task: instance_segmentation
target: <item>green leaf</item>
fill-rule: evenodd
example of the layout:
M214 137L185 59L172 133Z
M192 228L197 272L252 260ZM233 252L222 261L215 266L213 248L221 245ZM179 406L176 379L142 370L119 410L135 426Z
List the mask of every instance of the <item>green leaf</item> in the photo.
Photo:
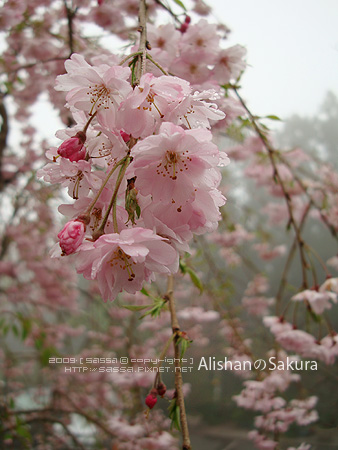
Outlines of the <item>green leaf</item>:
M277 121L281 121L283 120L278 117L279 116L273 115L268 115L265 117L271 120Z
M177 403L177 399L175 397L171 402L168 409L169 411L169 417L171 420L171 425L170 429L175 428L179 431L181 431L180 420L180 409Z
M141 209L139 205L137 204L136 208L135 212L136 211L137 218L140 218L141 213Z
M21 425L17 427L16 430L17 435L18 435L23 438L31 440L31 435L27 428L27 427Z
M181 347L180 359L182 359L187 349L189 348L192 341L182 337L178 339L177 344L178 345L182 346Z
M131 311L140 311L144 309L148 308L152 306L152 304L148 304L146 305L119 305L122 307Z
M308 310L308 311L311 317L316 323L320 323L321 321L321 316L317 315L311 308L309 309Z
M180 6L184 11L188 11L187 10L185 6L181 0L173 0L176 4Z
M182 273L185 274L187 271L187 267L186 263L182 260L180 259L179 263L179 267Z
M151 296L147 290L143 287L140 292L144 295L148 297L152 297Z
M51 357L59 356L60 354L56 348L54 347L47 347L43 349L40 354L40 361L42 365L42 366L46 367L49 365L49 361Z
M202 293L204 288L203 289L203 285L200 279L194 270L187 266L186 271L188 273L193 284L199 289L200 293Z
M12 326L12 330L13 334L17 337L19 336L19 330L16 324L13 324Z
M32 326L31 321L27 319L22 319L22 332L21 336L22 340L24 340L26 339L28 335L31 330Z
M152 306L152 308L140 317L140 320L144 318L146 316L150 314L152 317L156 317L159 316L164 306L165 308L166 304L166 300L165 302L162 298L155 298L155 300Z

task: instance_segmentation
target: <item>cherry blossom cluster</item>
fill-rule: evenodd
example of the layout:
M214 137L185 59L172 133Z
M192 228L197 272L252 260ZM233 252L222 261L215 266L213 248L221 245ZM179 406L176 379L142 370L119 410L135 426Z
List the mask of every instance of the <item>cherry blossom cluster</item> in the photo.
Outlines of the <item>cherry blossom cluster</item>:
M211 125L224 120L232 106L231 101L222 99L219 83L225 84L239 76L245 65L242 59L245 52L240 46L223 51L219 46L220 37L215 25L210 25L203 19L195 25L187 25L185 30L177 31L172 24L157 28L150 27L148 39L152 45L147 65L155 73L147 72L134 84L134 69L123 65L133 54L120 62L116 55L105 55L93 58L90 65L81 54L73 54L65 64L67 73L57 77L56 90L67 92L66 101L76 125L56 134L64 142L46 153L51 162L38 172L46 182L62 184L76 202L71 206L61 205L60 211L72 218L58 234L60 242L52 251L52 256L75 254L77 271L86 278L98 280L103 298L113 300L122 289L132 294L141 289L144 281L152 281L156 273L175 273L178 269L179 251L189 251L189 243L193 235L214 231L220 218L219 208L225 203L225 198L218 188L221 180L220 168L230 163L227 157L212 141ZM192 63L185 70L180 62L187 62L191 56L201 73L197 78ZM173 70L181 77L157 73L160 67L163 72Z
M286 362L288 358L295 361L299 358L297 356L287 357L285 352L279 350L276 360L277 370L270 371L264 377L262 381L248 380L244 382L245 387L240 394L233 397L238 406L262 413L255 418L255 425L258 430L254 430L249 433L249 437L253 440L257 448L273 450L277 448L278 444L278 435L287 431L293 422L301 426L317 421L318 415L314 408L317 402L317 397L313 396L303 400L299 400L295 399L288 401L281 395L289 386L293 382L299 381L301 375L292 373L287 367ZM270 356L275 353L271 352Z

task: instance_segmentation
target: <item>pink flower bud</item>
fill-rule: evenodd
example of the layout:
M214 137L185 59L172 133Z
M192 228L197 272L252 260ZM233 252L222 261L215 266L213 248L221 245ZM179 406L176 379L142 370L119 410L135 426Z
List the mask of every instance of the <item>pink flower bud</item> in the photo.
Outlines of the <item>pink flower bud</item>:
M181 26L179 30L181 33L185 33L187 31L188 27L188 23L183 22L185 23L181 24Z
M60 240L59 244L61 248L63 255L68 255L74 253L84 240L85 232L86 228L84 223L81 221L73 220L66 223L65 227L63 229L58 235L59 240Z
M85 159L86 154L86 150L84 147L84 143L86 139L86 134L81 131L74 136L68 139L62 143L58 149L58 154L63 157L68 159L73 162Z
M126 131L120 130L120 134L124 141L124 142L128 142L130 139L130 135L125 132Z
M191 17L188 15L186 15L185 19L185 23L188 24L191 22Z
M149 409L151 409L156 405L157 401L157 389L153 388L147 396L145 400L145 402Z
M159 394L162 398L165 394L167 389L165 384L162 382L158 384L157 388L158 396Z

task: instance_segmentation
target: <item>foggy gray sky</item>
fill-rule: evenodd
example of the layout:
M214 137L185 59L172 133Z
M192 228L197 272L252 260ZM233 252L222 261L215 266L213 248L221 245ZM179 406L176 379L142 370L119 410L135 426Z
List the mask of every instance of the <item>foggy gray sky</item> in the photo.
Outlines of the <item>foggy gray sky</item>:
M276 114L283 118L293 113L314 115L328 88L338 94L338 0L332 0L225 0L205 0L214 9L214 17L227 25L232 31L227 45L238 43L244 45L248 50L247 61L249 66L242 80L242 93L255 114L265 115Z

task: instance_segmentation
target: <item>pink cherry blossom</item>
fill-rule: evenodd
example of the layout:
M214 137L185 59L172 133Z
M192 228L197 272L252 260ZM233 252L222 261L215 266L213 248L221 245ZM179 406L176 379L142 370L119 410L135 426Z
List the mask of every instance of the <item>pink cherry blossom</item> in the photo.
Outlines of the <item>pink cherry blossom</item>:
M309 303L314 313L319 314L323 314L324 310L331 309L332 305L330 302L330 300L335 303L337 303L337 295L332 292L328 292L324 290L326 286L331 286L328 282L322 291L323 292L318 292L314 290L309 290L309 289L302 291L290 298L294 301L301 301Z
M122 230L120 234L116 233L102 235L96 242L83 244L78 254L76 264L78 273L82 273L86 279L98 279L100 290L104 300L114 300L117 294L123 290L133 293L141 289L144 281L150 281L153 277L153 272L167 273L176 272L178 268L178 254L163 238L155 234L151 230L138 227Z
M180 43L180 50L183 55L193 52L199 52L199 60L203 60L207 64L212 64L214 61L219 48L219 43L220 37L217 31L217 26L208 22L207 20L202 19L196 24L192 25L190 24L186 32L184 33Z
M176 124L181 124L190 129L199 127L206 128L211 128L210 121L218 121L224 119L225 113L218 109L217 104L204 101L205 100L215 100L219 97L214 88L200 92L196 91L193 95L188 95L178 103L173 103L170 106L170 111L164 115L164 120L172 122Z
M159 134L155 136L150 136L139 142L134 146L131 153L134 159L129 169L130 173L137 176L137 187L142 195L152 194L154 202L162 201L168 204L175 203L177 208L181 207L187 202L192 202L195 198L198 187L212 189L216 179L219 184L218 172L211 171L209 176L208 169L215 168L219 162L219 153L217 147L211 141L211 133L204 129L185 130L170 123L165 123L160 126Z
M235 45L235 46L222 50L218 53L217 58L214 69L214 76L218 83L222 85L229 83L232 80L236 80L245 68L246 64L243 60L243 58L246 54L246 49L239 45Z
M294 351L304 356L312 352L316 346L316 341L315 337L308 333L302 330L292 329L278 334L275 339L280 343L282 347L288 350Z
M128 81L130 74L130 70L128 67L114 66L110 66L106 64L101 64L97 66L92 66L87 63L82 55L77 54L73 54L70 59L65 62L66 74L58 76L55 89L62 91L68 91L66 98L69 107L85 111L91 114L98 110L98 120L109 120L112 126L115 122L115 114L120 104L132 90L131 86Z
M319 291L320 292L332 291L333 292L337 294L338 294L338 278L336 277L334 278L329 278L320 286Z
M149 136L155 131L156 123L161 123L166 114L190 94L191 88L188 82L177 77L167 76L154 77L151 73L146 73L141 78L139 85L132 91L124 102L120 105L117 124L117 126L136 138Z

